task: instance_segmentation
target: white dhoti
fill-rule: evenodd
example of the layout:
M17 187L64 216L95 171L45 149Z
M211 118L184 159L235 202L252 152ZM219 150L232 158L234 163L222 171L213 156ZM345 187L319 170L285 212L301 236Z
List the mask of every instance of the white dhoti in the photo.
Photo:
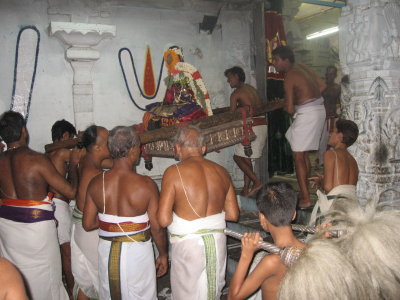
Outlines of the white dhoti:
M356 185L339 185L334 188L327 194L322 193L320 190L317 190L318 199L314 207L310 218L309 225L313 226L316 222L320 216L326 214L331 208L335 200L339 196L344 196L350 199L356 199Z
M62 244L70 242L71 238L72 216L70 205L65 201L55 197L54 196L53 201L56 207L55 214L55 218L57 219L58 223L57 229L59 244L62 245Z
M258 126L254 126L252 129L256 136L256 139L252 142L251 143L251 148L253 152L251 156L249 157L245 154L244 150L244 146L240 143L235 145L234 149L234 153L235 155L247 158L254 158L254 159L258 158L262 156L263 149L265 145L268 133L268 129L267 125L260 125Z
M171 280L172 298L175 300L185 300L220 299L222 289L225 284L226 256L226 237L223 231L226 227L225 218L225 212L190 221L181 218L174 214L172 223L168 227L170 236L171 252Z
M28 290L33 300L68 300L69 298L62 281L61 259L55 220L35 221L31 220L17 221L0 217L0 255L6 258L18 267L26 281ZM37 212L48 211L53 211L51 204L43 202L44 204L25 207L20 206L16 208L21 211L24 209L31 210L38 209ZM37 219L39 214L33 213L31 219ZM18 200L23 201L29 202L29 200Z
M82 213L75 207L73 214L73 222L71 236L71 266L73 275L75 280L74 293L74 297L76 298L79 288L87 297L97 299L98 297L99 282L98 275L98 254L97 249L99 241L98 230L94 230L89 232L85 231L82 225Z
M323 103L323 98L320 98L312 102L302 105L296 107L296 111L293 122L287 131L285 136L291 146L292 151L297 152L301 152L314 150L318 150L324 124L326 117L326 112Z
M99 258L99 272L100 284L99 295L101 300L117 299L148 300L157 300L156 279L156 273L149 221L147 213L141 216L131 217L122 217L99 213L100 227L99 233L100 239L98 248Z

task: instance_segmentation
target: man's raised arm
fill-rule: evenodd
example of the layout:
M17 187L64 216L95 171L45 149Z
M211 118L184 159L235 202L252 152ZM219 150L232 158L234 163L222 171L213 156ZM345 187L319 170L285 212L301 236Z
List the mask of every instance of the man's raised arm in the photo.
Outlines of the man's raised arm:
M77 191L78 185L78 176L77 167L80 157L79 150L73 154L71 154L71 159L69 169L69 177L72 183L68 183L68 182L56 169L50 160L50 159L43 155L42 157L42 161L40 165L40 172L42 176L48 184L67 198L74 199Z

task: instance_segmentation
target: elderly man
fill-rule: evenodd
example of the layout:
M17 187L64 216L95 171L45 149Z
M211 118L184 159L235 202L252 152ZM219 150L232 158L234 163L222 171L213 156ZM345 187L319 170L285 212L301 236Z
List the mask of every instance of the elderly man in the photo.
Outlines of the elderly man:
M206 150L203 136L198 128L194 126L188 126L180 129L175 138L175 153L180 163L169 167L165 172L163 177L158 218L161 226L168 227L171 247L171 280L172 296L174 300L187 299L219 299L225 282L226 252L226 238L223 232L226 226L225 220L236 221L239 213L236 197L229 175L223 167L202 157Z
M158 276L164 275L168 269L167 254L167 246L165 230L161 228L156 217L159 197L158 189L154 181L149 177L137 174L134 168L140 157L140 142L138 136L132 127L119 126L111 130L109 138L109 149L114 162L112 169L96 176L88 186L84 211L83 225L86 230L91 230L99 228L100 241L98 246L100 287L99 292L100 299L131 299L156 300L156 267ZM159 253L155 265L151 237L153 237Z
M0 255L8 259L17 266L27 281L28 287L34 300L51 299L57 300L68 299L68 295L62 283L60 250L58 245L57 232L52 200L47 194L48 189L50 185L67 197L74 199L77 185L77 166L79 159L79 152L73 151L70 162L70 184L59 173L47 157L30 149L27 144L28 134L22 114L10 111L3 114L0 120L0 134L7 144L7 151L0 154L0 196L2 204L0 208Z

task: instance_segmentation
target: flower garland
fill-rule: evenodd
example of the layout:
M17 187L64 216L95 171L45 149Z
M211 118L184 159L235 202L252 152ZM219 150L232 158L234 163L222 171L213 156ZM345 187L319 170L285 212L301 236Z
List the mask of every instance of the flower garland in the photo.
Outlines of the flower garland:
M212 111L208 92L203 81L202 77L198 71L195 67L187 63L179 61L175 63L171 69L167 69L174 82L178 82L182 80L185 76L188 80L188 82L190 87L193 91L196 98L195 100L201 105L209 117L213 114ZM191 74L189 76L184 74Z
M164 54L164 58L165 64L168 70L168 72L177 71L175 70L175 66L179 61L180 63L180 59L178 55L175 50L176 49L168 49ZM168 62L171 58L171 62L169 64Z

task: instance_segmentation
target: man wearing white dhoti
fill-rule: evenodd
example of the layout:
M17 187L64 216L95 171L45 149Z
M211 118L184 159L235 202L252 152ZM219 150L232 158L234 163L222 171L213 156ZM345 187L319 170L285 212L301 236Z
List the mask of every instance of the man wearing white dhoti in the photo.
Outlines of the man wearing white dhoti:
M157 299L156 288L156 278L165 274L168 268L167 253L167 243L165 230L160 227L156 216L159 195L157 186L151 178L137 174L132 167L138 162L140 155L140 142L138 136L132 127L119 126L111 130L109 138L109 149L114 162L112 169L97 176L91 181L88 187L84 210L83 225L86 230L99 229L100 240L98 245L99 267L99 295L101 300L112 299L120 299L153 300ZM158 250L159 255L155 263L151 238L153 238Z
M98 279L98 266L97 247L99 240L97 231L87 232L82 228L82 213L85 203L87 188L92 179L103 171L102 167L103 161L109 158L108 141L108 131L103 127L92 125L85 130L82 137L82 144L86 149L86 155L80 160L79 176L80 180L76 200L76 205L73 212L73 221L71 243L71 256L72 272L75 278L74 297L81 299L97 298L99 286Z
M68 295L62 282L60 250L59 250L53 204L51 197L46 197L49 184L68 197L75 197L77 182L77 166L79 159L79 151L74 150L71 156L70 169L71 185L60 175L47 157L28 148L27 143L28 135L24 118L19 113L11 112L5 112L0 120L0 134L7 143L7 151L0 154L0 200L1 204L0 209L0 255L8 259L17 266L26 280L29 292L33 300L51 299L58 300L68 299Z
M71 268L71 249L70 242L71 238L72 216L70 205L70 199L61 194L53 188L50 187L49 191L54 193L53 201L56 208L55 213L55 217L58 223L57 229L59 242L61 251L62 267L65 278L68 294L72 296L74 285L74 280ZM63 119L64 120L59 120L54 123L51 130L53 142L59 142L71 139L76 135L76 129L71 123ZM71 153L70 149L63 148L50 152L48 155L51 161L57 170L62 176L67 177Z
M318 220L318 217L328 212L334 205L335 199L340 196L344 196L350 200L356 201L356 186L358 179L358 168L357 163L352 155L346 149L356 141L358 134L358 128L356 124L349 120L338 120L335 124L334 130L329 139L328 144L332 148L324 153L324 174L319 176L310 178L315 186L321 190L317 190L318 200L313 210L310 220L310 225L315 225L316 222L320 224L322 220Z
M203 156L206 149L204 137L199 129L193 125L179 129L175 137L174 144L175 152L181 163L168 167L163 176L158 217L161 226L168 227L171 246L171 280L172 296L174 300L187 299L199 300L204 299L219 299L224 283L226 256L226 238L223 232L225 226L225 220L236 221L239 213L236 197L229 175L225 169L212 161L206 160Z
M284 83L285 97L285 111L292 115L294 120L292 124L285 135L290 144L292 149L298 183L300 188L299 201L298 206L302 209L306 209L312 206L309 195L307 177L308 179L311 170L311 166L308 154L309 151L318 149L319 143L321 137L326 114L321 96L321 92L325 89L326 85L314 72L305 66L300 64L295 64L294 54L290 48L286 46L280 46L273 50L273 64L278 72L283 72L286 74Z

